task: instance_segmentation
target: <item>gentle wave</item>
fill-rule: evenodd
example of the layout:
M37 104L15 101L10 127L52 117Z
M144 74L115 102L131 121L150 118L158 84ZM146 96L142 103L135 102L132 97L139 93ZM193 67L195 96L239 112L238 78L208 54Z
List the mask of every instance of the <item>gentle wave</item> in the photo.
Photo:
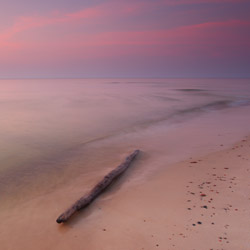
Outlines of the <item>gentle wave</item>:
M142 130L156 125L163 122L169 121L169 124L172 124L176 122L181 122L187 119L192 119L196 115L205 113L211 111L215 111L235 107L241 107L250 105L250 100L249 99L245 100L224 100L216 101L202 105L184 109L177 110L164 116L158 118L147 120L141 123L136 124L130 127L125 130L124 129L119 131L114 132L108 135L103 136L91 139L80 144L76 145L69 150L73 151L80 147L95 143L116 137Z

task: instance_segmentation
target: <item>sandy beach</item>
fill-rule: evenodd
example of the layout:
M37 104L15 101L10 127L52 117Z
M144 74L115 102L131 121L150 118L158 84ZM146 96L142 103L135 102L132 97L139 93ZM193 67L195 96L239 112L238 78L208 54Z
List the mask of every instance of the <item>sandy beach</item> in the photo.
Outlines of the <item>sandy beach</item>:
M143 152L132 165L130 170L89 207L72 218L68 223L61 225L56 224L55 219L69 203L79 197L80 189L80 184L73 190L66 187L45 196L38 197L11 210L11 213L7 211L1 224L1 249L42 249L98 249L113 250L142 249L146 250L155 249L180 249L213 250L222 249L231 250L240 249L245 250L250 249L249 240L250 186L249 182L250 172L249 159L250 137L243 137L239 142L228 148L224 149L224 145L220 143L221 150L201 157L191 157L187 160L172 164L167 169L149 177L141 184L128 185L138 165L144 161L146 156Z
M250 228L249 221L250 188L249 179L250 175L249 156L250 139L246 137L232 147L200 158L191 158L187 161L172 165L170 169L156 176L143 186L135 188L129 192L125 192L112 202L112 209L107 205L103 207L104 213L110 215L101 222L100 231L94 234L99 240L92 242L90 249L199 249L204 250L209 249L250 249L249 240L249 232ZM101 228L105 228L105 232L101 232Z

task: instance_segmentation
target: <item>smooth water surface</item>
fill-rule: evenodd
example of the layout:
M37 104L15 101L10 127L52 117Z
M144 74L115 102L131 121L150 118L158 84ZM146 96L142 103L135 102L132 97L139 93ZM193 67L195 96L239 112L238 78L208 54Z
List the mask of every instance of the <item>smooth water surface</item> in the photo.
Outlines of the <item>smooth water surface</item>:
M250 102L250 80L237 79L118 79L32 79L28 80L0 80L0 158L1 162L0 169L0 192L7 201L9 197L20 197L19 192L39 192L49 186L52 190L54 186L65 181L70 174L75 175L85 172L94 171L94 166L101 165L98 161L109 162L109 155L121 144L133 146L133 139L140 135L146 130L154 133L156 127L160 125L167 134L168 127L196 118L204 114L239 107L249 106ZM85 152L78 164L73 164L80 154ZM96 145L100 151L88 147L88 145ZM123 138L118 143L115 138L120 136Z

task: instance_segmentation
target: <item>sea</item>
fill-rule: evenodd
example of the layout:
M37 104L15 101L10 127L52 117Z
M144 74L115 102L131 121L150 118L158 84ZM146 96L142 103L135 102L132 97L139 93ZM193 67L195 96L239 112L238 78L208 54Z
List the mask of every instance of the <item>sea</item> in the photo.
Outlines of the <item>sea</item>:
M124 186L140 184L155 173L168 167L171 163L190 158L195 155L208 153L230 145L242 137L250 133L250 79L1 79L0 85L0 212L14 207L39 197L43 197L63 188L67 191L68 196L80 196L74 188L76 183L81 191L85 191L98 179L114 168L130 153L137 148L141 150L137 165Z

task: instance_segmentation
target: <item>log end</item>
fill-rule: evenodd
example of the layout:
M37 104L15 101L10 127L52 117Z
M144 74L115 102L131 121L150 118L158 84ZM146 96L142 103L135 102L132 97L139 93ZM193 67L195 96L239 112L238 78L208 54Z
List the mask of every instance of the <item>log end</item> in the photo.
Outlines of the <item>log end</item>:
M66 221L62 220L59 216L56 221L59 225L61 223L64 222Z
M132 160L139 154L140 150L138 149L134 151L128 158L130 158Z
M63 223L67 221L67 217L66 219L64 214L63 214L59 216L56 221L58 224Z

